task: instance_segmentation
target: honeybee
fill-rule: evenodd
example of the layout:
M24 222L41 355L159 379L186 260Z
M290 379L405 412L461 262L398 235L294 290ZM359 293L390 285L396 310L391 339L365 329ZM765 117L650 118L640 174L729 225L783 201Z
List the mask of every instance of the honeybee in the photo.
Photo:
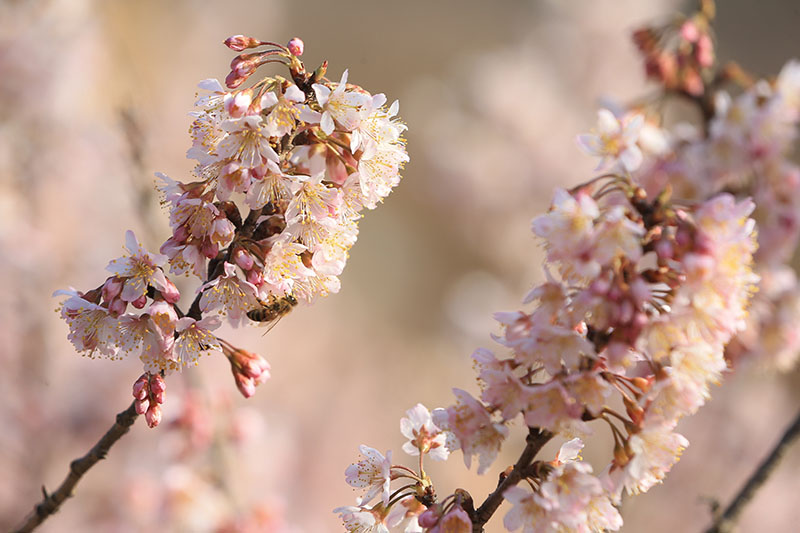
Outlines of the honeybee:
M265 333L269 331L277 324L280 319L291 311L298 303L297 299L292 295L288 295L280 298L271 297L269 302L259 301L263 307L250 310L246 314L250 320L268 325L268 329Z

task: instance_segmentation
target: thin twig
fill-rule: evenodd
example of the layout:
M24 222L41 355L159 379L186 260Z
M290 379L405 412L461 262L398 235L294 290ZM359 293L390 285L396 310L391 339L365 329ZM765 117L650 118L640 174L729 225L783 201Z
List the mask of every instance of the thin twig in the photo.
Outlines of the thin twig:
M503 493L510 487L514 486L522 480L523 474L541 449L554 435L550 432L536 428L529 428L529 433L526 439L526 446L512 470L498 485L496 489L491 493L476 511L473 521L473 533L483 533L483 527L499 507L503 500Z
M727 533L733 530L737 520L744 508L778 465L784 454L791 445L800 435L800 412L767 457L756 469L726 509L718 515L710 528L705 533Z
M127 433L139 415L135 411L134 402L127 409L117 414L115 422L103 436L84 456L74 460L70 464L69 473L56 491L49 495L42 486L43 498L40 503L36 504L33 510L22 525L15 529L13 533L26 533L32 531L51 515L58 511L61 505L65 500L73 495L74 488L86 472L100 460L105 458L110 449L123 435Z

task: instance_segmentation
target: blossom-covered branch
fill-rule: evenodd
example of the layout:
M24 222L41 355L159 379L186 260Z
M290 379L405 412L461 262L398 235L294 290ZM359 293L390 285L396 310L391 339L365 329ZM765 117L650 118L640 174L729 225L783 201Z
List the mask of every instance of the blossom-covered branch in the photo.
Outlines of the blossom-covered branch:
M224 318L233 326L275 322L301 302L308 304L339 289L339 278L358 233L358 223L364 209L375 209L400 181L400 170L408 160L402 136L406 126L397 119L398 102L387 105L387 97L348 83L347 70L337 84L326 79L327 61L310 73L300 59L304 46L300 39L292 39L286 46L239 35L224 41L229 48L242 53L233 59L225 87L213 78L199 83L203 93L195 103L188 157L197 161L192 182L184 183L158 173L163 202L168 208L172 234L155 255L145 250L131 230L126 233L126 253L106 266L111 275L99 286L86 292L72 289L55 292L66 297L59 310L70 328L69 339L82 355L115 359L136 356L144 363L144 372L133 384L130 416L117 419L128 427L142 413L151 429L161 423L168 374L197 363L202 355L216 351L228 358L236 386L245 398L254 395L256 386L270 378L270 366L264 358L215 335ZM201 282L186 314L177 306L182 295L167 274L194 276ZM279 75L264 77L248 87L242 87L260 66L273 63L288 67L289 79ZM36 508L40 521L69 494L77 479ZM71 475L82 476L95 461L73 463ZM98 445L111 446L123 433L115 434L116 424Z
M106 457L111 447L124 435L128 432L138 416L133 402L127 409L117 414L115 422L97 443L83 456L71 462L68 475L54 492L49 493L42 487L43 497L42 501L34 506L34 509L24 522L13 531L16 533L28 533L35 529L51 515L57 512L65 500L73 495L76 486L86 472L102 459Z
M420 465L414 486L398 493L407 497L339 509L347 531L403 532L479 531L503 498L511 505L502 520L507 530L525 532L618 530L623 522L617 509L623 493L638 494L661 482L689 442L674 430L682 417L694 414L710 396L711 388L737 360L763 351L764 343L777 347L787 367L799 352L789 329L796 323L798 288L786 263L798 244L797 208L800 203L800 173L788 159L800 115L800 64L790 61L775 81L754 83L738 69L716 67L711 30L714 3L706 0L696 14L635 32L634 39L645 58L647 74L662 85L662 101L672 97L689 98L700 107L700 124L664 129L660 108L611 106L598 112L597 129L578 138L580 148L599 159L598 175L569 190L556 190L549 212L534 219L531 227L546 249L545 280L522 300L530 309L495 314L503 333L492 336L508 355L479 348L472 357L478 372L479 398L455 388L456 404L428 415L424 435L444 435L448 451L461 450L468 469L477 455L479 474L489 470L508 437L508 426L521 416L526 426L567 440L553 461L532 461L527 446L516 466L505 469L500 487L476 513L469 493L459 488L438 502L424 496L438 493ZM598 475L578 454L598 421L607 427L613 454ZM392 464L387 451L384 474L369 479L388 485L402 466ZM748 312L760 282L760 290L752 313ZM404 521L391 520L400 513L402 507Z

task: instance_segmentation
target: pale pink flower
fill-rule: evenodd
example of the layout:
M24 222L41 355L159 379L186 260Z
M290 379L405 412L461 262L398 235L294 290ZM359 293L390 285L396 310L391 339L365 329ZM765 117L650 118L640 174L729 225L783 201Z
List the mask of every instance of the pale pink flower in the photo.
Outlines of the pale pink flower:
M526 424L532 427L541 427L566 436L591 434L591 430L586 422L581 419L585 411L596 417L600 414L611 391L606 381L596 374L586 372L553 379L548 383L529 386L527 392L528 406L524 413Z
M400 181L400 171L409 159L404 146L399 145L381 145L370 154L365 155L359 160L358 167L359 181L363 198L363 205L369 209L374 209L380 201L387 196Z
M481 398L484 402L501 411L501 415L504 420L510 420L516 417L528 404L526 387L514 373L508 367L497 370L485 370L480 373L480 378L484 381L485 385Z
M375 449L362 444L359 449L364 458L348 467L345 472L346 481L351 487L367 489L359 501L359 505L364 505L380 494L384 505L388 505L391 476L391 450L387 451L385 456Z
M665 475L679 459L682 452L689 444L687 440L682 435L672 432L670 426L655 425L651 427L646 427L629 438L628 445L631 455L625 465L612 464L609 476L615 499L619 497L623 489L629 494L636 494L647 491L654 485L662 480Z
M245 203L252 209L259 209L270 203L277 205L281 202L289 200L292 196L291 186L295 178L292 176L282 173L278 165L274 162L268 160L264 166L254 169L252 179L245 198Z
M588 134L579 135L577 139L579 147L588 154L602 158L598 169L606 166L609 161L618 161L627 172L632 172L640 167L643 159L642 153L636 143L641 129L644 123L644 116L635 114L620 120L608 109L599 109L598 114L598 120L597 129Z
M503 441L508 436L508 428L503 424L493 422L489 412L482 404L465 391L458 389L452 389L457 399L457 404L446 409L434 411L434 423L439 427L452 433L454 438L447 444L451 451L460 447L463 453L464 461L467 468L471 467L472 457L476 454L479 458L478 474L484 473L491 465L498 453Z
M304 245L277 239L273 244L265 259L263 276L265 283L269 285L269 291L279 297L293 292L294 285L300 280L316 276L313 270L305 266L300 256L306 249Z
M601 532L608 530L618 530L622 525L622 519L604 491L600 480L591 474L592 469L588 464L572 461L556 467L541 484L538 491L533 492L529 489L517 486L507 489L503 497L513 505L502 521L508 530L512 531L522 528L523 533L541 533L557 531L573 531L579 533Z
M345 70L340 81L332 92L328 86L316 83L312 86L319 104L323 110L322 116L319 120L321 128L326 135L333 134L336 122L346 131L351 131L358 127L361 121L368 115L371 110L372 99L368 93L350 90L346 90L348 71Z
M578 438L573 438L562 445L559 450L554 461L554 465L558 466L581 459L580 452L584 447L584 443Z
M347 506L334 509L334 512L339 514L345 528L348 533L389 533L389 530L384 523L383 518L383 513L381 509L372 510L361 507Z
M394 119L399 110L399 101L394 101L387 111L383 106L387 100L383 94L373 95L371 106L374 111L361 121L358 128L353 131L351 139L350 151L354 153L360 148L367 155L383 147L402 144L402 133L407 129L405 125Z
M211 332L217 329L221 324L221 320L217 316L209 315L198 321L190 317L184 317L178 320L176 326L177 336L173 349L175 357L179 365L197 364L197 360L203 353L212 350L223 351L216 336Z
M178 319L177 314L172 306L163 301L155 301L149 307L146 313L139 316L131 315L122 316L119 323L118 344L121 352L140 357L144 365L145 370L152 373L156 373L165 370L177 370L181 367L174 359L173 352L175 327Z
M596 231L595 223L600 215L598 204L587 194L581 191L574 195L562 189L556 189L551 207L548 213L536 217L532 222L532 229L535 234L544 239L549 261L562 261L562 271L572 272L581 277L594 277L600 272L600 265L592 256Z
M446 460L449 455L449 451L446 446L446 434L434 424L429 410L421 403L406 411L406 417L401 418L400 425L401 433L410 440L403 444L402 450L413 456L417 456L421 453L428 454L434 460Z
M386 525L395 530L402 528L403 533L422 533L423 529L419 526L418 516L428 509L413 496L408 496L395 503L391 508L385 520Z
M283 94L279 96L271 91L263 95L259 106L268 113L265 119L265 128L269 135L275 137L282 137L288 134L295 129L300 114L300 110L295 104L302 103L306 98L304 93L295 85L290 85Z
M280 158L272 146L269 139L270 135L261 117L256 115L247 115L241 118L225 120L221 127L228 133L218 144L216 149L219 159L237 161L242 167L251 169L261 166L267 159L276 163L280 163Z
M617 257L625 257L634 262L639 260L642 254L642 238L645 234L645 228L640 222L636 222L627 217L627 210L622 206L618 205L610 208L603 213L601 221L597 226L596 231L593 257L603 266L611 264L612 260Z
M285 217L288 223L304 223L312 221L324 224L326 220L336 217L338 208L341 203L341 196L338 189L327 187L322 181L323 173L312 177L308 176L294 176L295 180L289 185L294 195L286 210ZM306 239L305 243L311 247L316 243L312 239Z
M248 311L258 306L257 289L254 285L238 277L235 265L224 262L224 274L201 286L197 291L202 293L200 301L200 308L204 313L215 312L227 316L234 324L243 319Z
M78 352L91 357L97 352L112 359L118 358L119 349L116 343L118 332L118 319L109 315L108 310L95 303L87 301L75 289L69 290L59 290L55 292L54 296L64 295L70 297L60 305L60 314L70 328L68 338Z
M162 255L151 255L140 245L133 232L129 230L126 234L126 248L129 255L112 260L105 269L124 280L124 286L120 295L121 299L127 302L131 302L145 295L149 285L159 291L167 289L167 280L161 268L166 262L167 258Z

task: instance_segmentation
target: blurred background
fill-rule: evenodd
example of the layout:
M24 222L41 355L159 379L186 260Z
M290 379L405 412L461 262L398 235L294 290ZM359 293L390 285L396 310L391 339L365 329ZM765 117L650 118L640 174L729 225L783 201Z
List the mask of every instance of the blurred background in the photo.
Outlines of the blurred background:
M352 504L356 494L344 483L344 469L356 459L358 444L394 450L395 462L404 461L398 419L418 401L431 408L452 403L451 386L477 392L469 356L476 347L491 347L492 312L519 308L522 295L542 278L542 254L529 230L529 219L547 208L554 186L570 186L590 177L595 161L575 148L574 136L593 127L601 98L624 102L650 91L629 35L638 25L666 19L685 4L666 0L483 1L393 2L252 0L223 3L204 1L1 0L0 9L0 530L17 524L41 496L41 485L54 489L66 474L69 461L87 451L131 400L130 386L141 373L140 361L89 360L74 354L51 292L71 286L87 291L104 281L107 261L121 254L125 229L132 229L152 251L170 234L165 213L158 206L153 171L188 181L193 163L184 158L197 81L210 77L224 78L234 54L220 43L227 36L241 33L283 43L295 35L305 40L305 62L312 68L327 58L331 80L349 67L351 82L400 100L411 158L397 191L364 219L338 294L293 312L265 337L259 329L224 331L220 336L267 357L274 376L248 401L239 396L223 356L205 357L200 366L169 377L164 423L152 431L141 420L79 484L76 495L40 531L252 531L313 532L342 530L332 508ZM800 376L743 368L715 390L712 402L677 427L692 443L665 483L623 505L625 532L701 531L710 520L708 497L727 502L774 442L800 405ZM717 29L719 59L736 59L752 72L773 76L785 61L800 54L800 9L795 2L719 1ZM800 524L800 450L796 446L743 515L741 531L791 532ZM429 469L441 495L463 486L480 500L495 486L497 473L514 461L522 445L510 440L491 472L481 477L465 471L460 452ZM599 469L607 461L611 438L600 430L584 457ZM180 290L191 297L197 285L184 279ZM501 532L502 510L487 530ZM550 458L560 443L552 443L542 455Z

